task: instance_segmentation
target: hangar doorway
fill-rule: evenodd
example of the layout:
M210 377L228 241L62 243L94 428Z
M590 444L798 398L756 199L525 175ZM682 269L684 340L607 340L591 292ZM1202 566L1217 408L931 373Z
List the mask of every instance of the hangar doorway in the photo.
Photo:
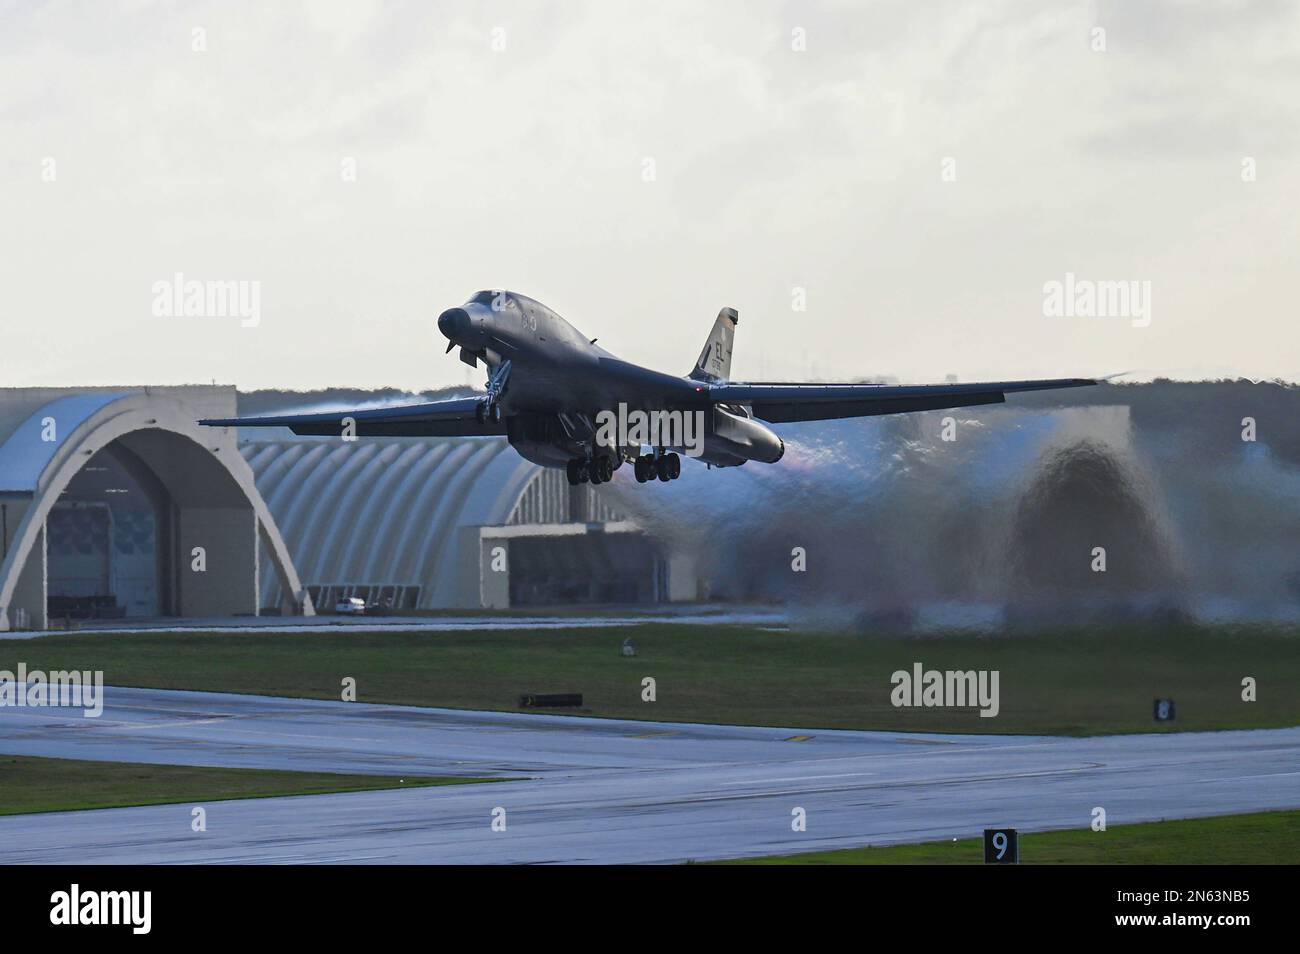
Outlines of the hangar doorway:
M629 604L662 602L668 598L666 562L659 546L640 532L583 532L525 535L483 541L490 544L506 543L508 547L509 607L572 604Z
M230 416L237 411L233 387L147 387L127 389L77 388L0 389L0 630L50 628L51 616L153 616L214 617L257 613L259 581L267 567L282 585L281 612L315 614L248 463L240 457L235 430L203 427L197 421ZM259 562L259 544L266 545L266 559ZM51 556L50 535L57 537Z
M94 454L70 482L47 516L47 607L51 619L106 619L161 616L169 610L161 542L167 537L169 504L165 490L144 463L119 444L112 444Z

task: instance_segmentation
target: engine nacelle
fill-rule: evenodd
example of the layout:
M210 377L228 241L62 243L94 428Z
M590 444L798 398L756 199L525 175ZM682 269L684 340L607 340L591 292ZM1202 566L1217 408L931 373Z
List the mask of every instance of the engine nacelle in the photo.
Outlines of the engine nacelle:
M784 442L766 426L750 417L742 408L725 408L718 406L712 409L711 417L706 415L704 450L701 459L716 466L735 466L750 460L775 464L784 455Z

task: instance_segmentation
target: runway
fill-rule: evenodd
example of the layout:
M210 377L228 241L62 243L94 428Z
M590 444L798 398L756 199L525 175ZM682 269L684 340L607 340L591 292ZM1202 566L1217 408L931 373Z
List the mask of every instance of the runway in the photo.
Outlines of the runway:
M977 836L983 827L1087 828L1095 805L1106 809L1110 826L1148 820L1300 807L1300 728L1213 733L1069 738L939 735L688 725L526 714L477 712L109 687L103 717L85 720L73 709L0 709L0 752L7 754L408 775L449 774L521 778L483 785L206 803L207 832L190 831L192 804L0 817L4 860L13 863L435 863L676 862ZM807 831L792 831L792 810L806 810ZM506 830L492 831L493 811L505 809Z

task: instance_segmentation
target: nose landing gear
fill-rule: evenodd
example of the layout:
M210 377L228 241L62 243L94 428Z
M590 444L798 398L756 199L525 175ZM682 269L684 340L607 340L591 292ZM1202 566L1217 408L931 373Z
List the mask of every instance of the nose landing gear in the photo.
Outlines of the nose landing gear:
M502 419L501 398L508 382L511 368L511 360L505 360L492 371L487 382L486 395L476 407L476 415L480 423L490 422L494 424L499 423Z

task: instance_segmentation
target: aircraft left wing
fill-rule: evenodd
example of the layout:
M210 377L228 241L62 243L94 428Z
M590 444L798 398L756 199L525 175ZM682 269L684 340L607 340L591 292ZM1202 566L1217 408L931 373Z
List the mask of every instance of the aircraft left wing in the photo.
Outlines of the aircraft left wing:
M859 384L721 384L708 389L712 402L750 406L755 417L771 423L824 420L984 405L1004 402L1006 393L1090 386L1098 383L1091 379L1073 378L1001 382L909 386Z
M400 406L277 416L200 420L201 425L224 427L287 427L296 435L339 436L344 432L344 419L355 421L355 436L482 436L503 435L507 433L505 420L495 422L480 420L477 413L482 399L472 397Z

